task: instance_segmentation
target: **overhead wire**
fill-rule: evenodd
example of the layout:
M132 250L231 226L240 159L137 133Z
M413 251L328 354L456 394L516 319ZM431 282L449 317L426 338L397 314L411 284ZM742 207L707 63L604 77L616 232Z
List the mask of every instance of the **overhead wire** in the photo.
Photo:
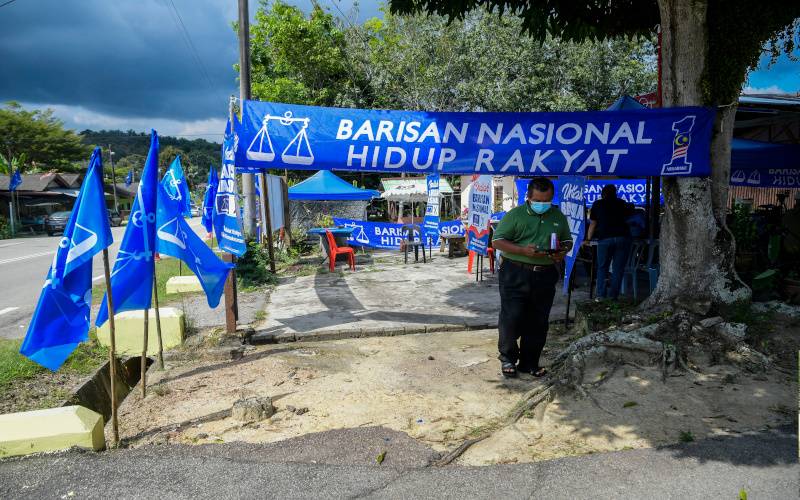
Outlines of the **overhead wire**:
M200 74L208 84L210 89L214 89L213 83L204 63L203 62L193 42L190 34L173 0L167 0L169 5L167 7L176 26L181 33L186 44L198 68Z

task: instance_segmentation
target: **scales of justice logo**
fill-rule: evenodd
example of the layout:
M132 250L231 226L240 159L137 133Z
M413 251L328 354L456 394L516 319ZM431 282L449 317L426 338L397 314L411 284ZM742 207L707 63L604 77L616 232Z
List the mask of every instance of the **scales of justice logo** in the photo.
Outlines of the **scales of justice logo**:
M736 170L731 176L731 182L739 184L745 183L753 185L759 185L761 182L761 176L759 171L753 170L748 177L743 170Z
M283 149L281 153L281 161L286 164L297 165L311 165L314 161L314 156L309 143L307 131L310 118L294 117L291 111L286 111L283 116L273 116L268 114L263 118L262 126L251 142L246 152L247 158L254 161L273 162L276 156L272 138L269 129L271 123L275 126L292 127L296 128L296 124L300 124L300 129ZM279 138L284 134L278 134Z
M688 151L691 141L691 132L694 126L696 117L693 115L689 115L673 123L672 128L675 135L672 144L672 156L669 163L663 164L661 175L691 174L692 162L687 161Z

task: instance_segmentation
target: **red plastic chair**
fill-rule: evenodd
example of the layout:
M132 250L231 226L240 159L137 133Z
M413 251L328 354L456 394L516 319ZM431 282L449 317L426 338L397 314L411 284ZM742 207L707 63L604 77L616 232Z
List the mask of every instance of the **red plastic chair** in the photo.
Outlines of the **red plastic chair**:
M493 246L488 248L487 258L489 259L490 271L493 275L495 272L495 258ZM471 274L473 269L473 260L476 255L474 251L469 251L468 258L468 273Z
M338 247L332 233L326 229L325 232L329 247L329 263L331 272L335 271L335 262L338 255L347 255L350 268L355 272L355 256L353 248L349 247Z

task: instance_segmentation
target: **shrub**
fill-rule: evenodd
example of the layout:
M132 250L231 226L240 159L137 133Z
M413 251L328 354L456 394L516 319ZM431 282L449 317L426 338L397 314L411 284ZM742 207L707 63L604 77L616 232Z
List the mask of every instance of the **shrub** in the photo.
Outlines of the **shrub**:
M249 240L247 243L247 250L246 254L238 259L236 267L237 276L243 287L255 287L267 284L271 284L275 282L275 277L269 270L270 262L268 249L255 240Z
M12 237L11 228L9 221L6 217L0 215L0 239L9 239Z

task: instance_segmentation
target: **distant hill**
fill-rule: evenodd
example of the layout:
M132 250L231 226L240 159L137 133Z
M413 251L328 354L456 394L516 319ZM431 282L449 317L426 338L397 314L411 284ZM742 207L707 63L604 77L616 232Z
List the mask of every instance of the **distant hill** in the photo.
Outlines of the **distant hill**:
M137 181L140 174L149 149L150 141L150 134L141 132L114 130L85 130L79 133L84 144L95 146L100 146L106 151L109 145L114 153L114 164L119 167L117 171L118 183L123 179L129 169L133 168ZM208 141L202 138L192 139L159 135L160 155L159 161L162 171L174 158L177 154L181 155L182 163L190 184L205 182L210 164L219 168L221 144ZM108 171L109 161L106 155L104 162Z

